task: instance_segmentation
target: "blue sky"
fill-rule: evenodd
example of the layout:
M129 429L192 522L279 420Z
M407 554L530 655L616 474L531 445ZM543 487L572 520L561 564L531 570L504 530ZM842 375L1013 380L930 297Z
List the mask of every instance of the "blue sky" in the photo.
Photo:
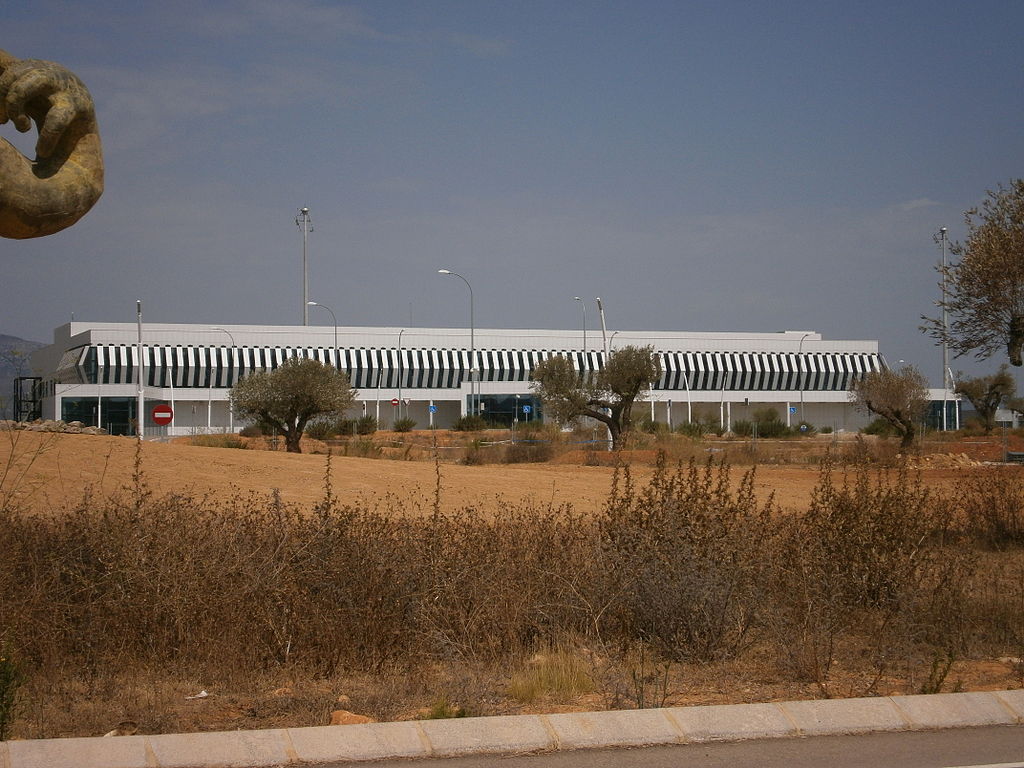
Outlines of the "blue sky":
M962 213L997 185L1024 174L1024 2L734 2L319 2L308 0L155 3L8 2L0 12L0 46L16 56L59 60L85 80L96 100L107 163L106 193L92 214L61 234L33 241L0 240L0 332L43 342L65 320L133 321L135 299L142 298L148 321L288 324L302 321L301 233L293 221L298 207L311 208L310 297L333 308L341 325L458 326L468 323L465 287L435 270L450 267L474 283L478 327L580 327L579 296L604 298L609 328L720 331L813 329L831 338L878 339L886 358L917 363L938 385L942 356L916 326L937 296L933 234L946 225L954 239L963 235ZM0 134L28 152L32 141L5 125ZM953 368L987 371L1003 360L975 366L960 359ZM328 314L311 307L311 323L328 324Z

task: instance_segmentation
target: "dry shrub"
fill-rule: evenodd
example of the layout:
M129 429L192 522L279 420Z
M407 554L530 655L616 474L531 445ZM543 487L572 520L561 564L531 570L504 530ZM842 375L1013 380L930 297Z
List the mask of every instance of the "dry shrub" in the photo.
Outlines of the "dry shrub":
M536 654L518 671L513 673L509 685L509 695L518 701L529 704L542 698L548 698L560 701L570 701L581 695L592 692L595 686L591 670L591 665L580 651L570 648L556 648Z
M1018 659L1024 658L1024 553L1018 551L1006 554L983 553L978 559L976 584L969 607L968 625L971 632L971 640L981 651L996 656L1004 655ZM1024 664L1018 661L1019 673L1024 677Z
M504 463L542 463L550 461L555 453L554 445L547 441L522 441L507 445L505 450Z
M0 629L28 672L26 716L15 724L15 735L50 736L93 732L88 707L114 700L117 717L139 711L148 731L186 729L196 725L177 715L159 715L165 703L214 680L254 692L225 727L315 723L331 702L324 691L293 694L298 723L260 693L269 679L374 681L351 693L363 712L390 719L438 702L479 715L500 711L511 671L539 651L588 647L572 670L522 680L521 697L568 696L581 685L583 657L592 683L610 706L656 706L668 701L679 664L766 654L769 648L788 679L814 680L822 695L832 695L835 659L866 665L860 693L869 692L883 675L901 674L919 690L939 690L952 662L977 650L1019 656L1024 652L1024 557L1020 552L978 552L972 536L958 537L947 521L949 506L902 469L874 475L862 464L840 483L827 463L807 511L791 516L755 501L753 469L734 487L728 465L669 465L662 453L651 481L640 486L623 466L601 515L587 518L567 508L510 505L496 515L442 508L440 464L433 512L423 517L395 498L372 505L339 503L326 480L323 499L314 510L299 510L274 495L224 498L151 495L139 458L132 487L116 498L85 497L74 509L37 515L0 504ZM41 714L52 681L59 680L68 719L46 725ZM961 509L970 494L1015 494L1008 475L994 474L988 486L959 491ZM125 698L118 685L155 693ZM88 725L69 725L77 711Z
M841 639L858 636L873 656L876 678L866 685L866 691L893 666L894 657L904 656L924 644L953 659L963 651L962 632L955 627L964 610L964 578L970 578L969 564L939 547L947 526L947 510L903 466L892 472L881 471L873 478L863 464L838 485L834 482L831 463L826 462L807 511L781 523L774 571L776 607L769 619L779 652L779 663L788 674L815 682L822 695L831 696L830 675Z
M974 474L960 481L955 492L963 525L968 532L989 547L995 549L1024 546L1024 483L1017 468L1007 467L992 467L979 474Z
M666 658L673 660L708 660L740 653L764 603L762 589L767 563L758 550L770 524L773 501L760 508L753 495L754 471L745 474L737 492L730 489L728 465L680 465L670 472L662 453L648 487L637 490L627 467L616 473L611 494L600 521L603 568L599 577L605 608L600 624L618 637L648 641Z
M190 439L193 446L225 448L245 449L247 446L246 442L238 435L225 433L221 434L201 434L193 435Z

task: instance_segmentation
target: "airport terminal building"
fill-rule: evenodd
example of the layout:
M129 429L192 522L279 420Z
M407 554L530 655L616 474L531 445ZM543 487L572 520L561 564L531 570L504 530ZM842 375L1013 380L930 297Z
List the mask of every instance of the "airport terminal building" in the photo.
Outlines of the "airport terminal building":
M15 394L17 413L104 427L114 434L132 434L137 410L141 353L146 435L180 435L241 429L227 405L230 388L244 375L271 369L293 356L311 357L346 372L357 393L357 415L374 414L383 429L402 416L415 420L418 428L447 428L472 408L497 425L543 418L543 407L530 390L530 371L542 360L555 355L567 356L580 372L600 370L608 352L629 345L652 345L660 357L662 375L633 413L673 425L697 419L719 421L726 430L736 419L749 419L755 410L771 407L790 425L802 420L839 431L858 429L869 420L848 403L848 391L857 377L885 366L875 341L826 340L817 332L738 333L623 331L583 334L580 330L427 328L147 324L121 323L74 322L55 328L53 343L33 353L31 378L20 381ZM151 419L154 406L169 405L173 416L167 425L158 425Z

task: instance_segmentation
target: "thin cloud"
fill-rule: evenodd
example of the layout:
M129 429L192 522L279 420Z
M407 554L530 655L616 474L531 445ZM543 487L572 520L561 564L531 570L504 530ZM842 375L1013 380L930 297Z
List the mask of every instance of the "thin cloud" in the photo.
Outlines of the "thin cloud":
M346 37L397 42L400 37L382 32L373 25L361 10L348 6L317 3L309 0L248 0L243 2L217 6L198 15L199 29L206 34L219 37L230 36L250 36L270 33L279 37Z
M511 42L504 39L484 37L476 35L448 34L442 37L443 41L456 48L460 48L476 56L483 58L497 58L507 55L511 48Z
M911 211L940 206L943 204L928 198L920 198L905 202L899 205L898 208L903 211Z

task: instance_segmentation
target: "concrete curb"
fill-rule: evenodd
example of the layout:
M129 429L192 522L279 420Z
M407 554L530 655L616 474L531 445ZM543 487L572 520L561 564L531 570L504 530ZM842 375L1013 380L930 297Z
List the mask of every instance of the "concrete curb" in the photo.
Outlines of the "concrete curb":
M330 761L354 761L649 745L907 730L916 730L1024 723L1024 690L731 705L476 718L285 729L103 738L79 738L0 742L0 768L243 768L311 764Z

